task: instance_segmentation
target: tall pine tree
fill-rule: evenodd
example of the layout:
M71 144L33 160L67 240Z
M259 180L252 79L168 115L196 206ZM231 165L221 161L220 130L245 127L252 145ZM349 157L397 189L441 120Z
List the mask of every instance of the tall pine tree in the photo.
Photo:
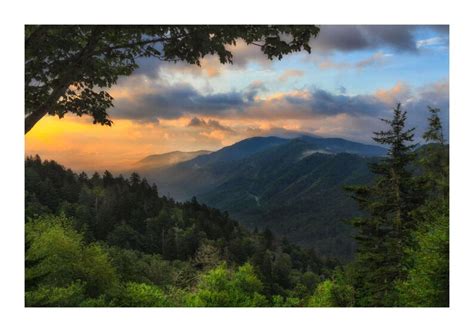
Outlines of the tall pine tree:
M378 143L388 146L388 155L378 162L371 165L371 170L376 176L374 183L367 186L357 186L347 188L358 203L361 209L366 212L365 216L352 220L358 232L356 237L358 248L355 265L357 271L354 282L357 293L357 304L361 306L393 306L396 302L395 281L403 277L404 271L404 249L408 244L410 231L415 227L411 212L420 205L423 196L419 192L418 187L409 165L415 158L414 149L417 145L413 144L414 128L406 129L406 111L402 111L400 103L393 111L393 116L392 120L382 119L388 126L388 130L375 132L373 139Z

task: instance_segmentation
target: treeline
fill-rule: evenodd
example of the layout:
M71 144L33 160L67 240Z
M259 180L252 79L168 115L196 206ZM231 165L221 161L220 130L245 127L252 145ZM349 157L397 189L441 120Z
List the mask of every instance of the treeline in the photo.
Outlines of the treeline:
M194 198L191 202L180 203L159 195L155 185L151 185L137 174L132 174L130 178L116 177L106 171L102 176L96 173L89 177L85 173L77 174L53 161L42 161L39 156L27 158L25 163L26 231L26 306L303 306L309 302L317 285L329 275L336 265L334 261L319 258L313 250L300 248L283 239L275 238L269 230L248 232L226 214L198 203Z

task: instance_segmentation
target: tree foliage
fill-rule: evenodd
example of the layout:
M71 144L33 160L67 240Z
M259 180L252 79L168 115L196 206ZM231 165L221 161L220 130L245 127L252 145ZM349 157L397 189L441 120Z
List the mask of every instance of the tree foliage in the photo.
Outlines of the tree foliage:
M121 294L123 306L138 307L157 307L170 306L163 291L158 287L153 285L142 283L136 283L130 282L125 285L124 290L122 296Z
M187 300L188 306L209 307L251 307L266 306L267 302L265 296L261 293L263 289L263 285L254 272L252 266L248 263L240 267L234 272L228 270L225 264L221 265L202 276L201 280L197 287L197 291L190 296Z
M71 221L64 217L45 216L26 223L26 240L27 246L26 255L26 305L77 305L79 300L86 297L95 298L112 290L117 286L118 278L107 253L97 244L85 244L81 235L73 229Z
M328 279L318 284L314 293L309 299L308 306L313 307L351 307L355 305L355 291L353 287L342 270L339 269L334 272L332 279Z

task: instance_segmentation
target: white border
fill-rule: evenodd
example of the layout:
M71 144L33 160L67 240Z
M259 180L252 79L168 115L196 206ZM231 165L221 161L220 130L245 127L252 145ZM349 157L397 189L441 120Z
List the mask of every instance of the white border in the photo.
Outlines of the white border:
M472 58L473 54L471 12L467 2L427 1L400 0L396 1L286 1L246 1L230 2L205 0L193 1L97 1L83 0L78 2L48 1L3 2L1 17L2 45L1 57L4 70L0 81L2 94L2 118L0 130L2 145L1 178L1 239L0 243L1 263L1 330L69 331L100 330L109 331L152 330L259 331L353 330L358 331L423 331L474 330L471 318L474 279L472 249L474 214L471 204L473 186L473 110L469 102L472 95ZM445 309L235 309L23 309L23 209L24 196L23 77L23 26L27 23L71 24L76 23L156 24L177 23L194 24L198 23L231 24L255 23L386 24L450 24L450 84L451 90L450 101L451 189L451 308Z

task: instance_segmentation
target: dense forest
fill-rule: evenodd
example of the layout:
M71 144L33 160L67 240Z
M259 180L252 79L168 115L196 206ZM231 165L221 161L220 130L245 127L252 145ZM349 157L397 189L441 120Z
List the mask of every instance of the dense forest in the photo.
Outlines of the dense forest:
M165 197L159 197L157 188L135 173L128 179L105 172L102 176L95 174L90 178L84 173L76 174L53 161L42 161L38 156L26 159L26 305L31 306L57 305L62 306L90 305L113 306L238 306L301 305L311 297L314 288L335 266L335 262L319 259L312 250L299 248L282 239L276 239L270 231L248 232L224 213L200 204L195 200L184 203L177 203Z
M357 252L353 261L343 264L317 255L314 250L299 247L265 229L249 231L230 218L228 214L200 203L195 199L182 203L160 195L157 187L135 173L128 178L114 176L108 171L101 175L77 174L53 161L43 161L38 155L25 160L25 195L26 199L25 298L26 306L313 306L449 306L449 158L437 109L430 108L429 127L423 137L427 144L418 150L413 143L413 129L405 128L406 113L398 105L393 111L393 119L385 120L389 130L375 133L374 140L388 148L388 155L369 165L375 179L368 185L346 186L345 190L359 204L362 215L350 221L356 232Z

